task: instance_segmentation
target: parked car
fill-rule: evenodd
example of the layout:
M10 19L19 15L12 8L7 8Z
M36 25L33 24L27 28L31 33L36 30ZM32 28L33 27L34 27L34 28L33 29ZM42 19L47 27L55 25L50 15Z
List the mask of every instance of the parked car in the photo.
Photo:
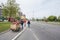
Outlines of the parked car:
M2 19L0 19L0 22L2 22Z
M5 18L0 16L0 22L4 21L5 20L7 19Z

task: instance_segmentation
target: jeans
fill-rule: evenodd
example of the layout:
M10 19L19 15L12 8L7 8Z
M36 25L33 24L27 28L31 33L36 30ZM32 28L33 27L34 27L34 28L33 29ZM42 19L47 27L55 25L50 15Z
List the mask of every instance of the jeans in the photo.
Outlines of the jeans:
M29 29L30 28L30 24L28 24Z
M21 24L22 28L23 30L23 24Z

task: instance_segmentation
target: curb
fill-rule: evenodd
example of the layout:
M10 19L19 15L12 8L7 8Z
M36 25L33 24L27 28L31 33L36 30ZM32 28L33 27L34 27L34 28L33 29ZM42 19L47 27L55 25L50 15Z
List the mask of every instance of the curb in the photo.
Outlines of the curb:
M1 32L0 35L1 35L11 30L9 28L8 30Z
M54 23L52 23L46 22L49 24L60 25L60 23L56 23L58 24Z

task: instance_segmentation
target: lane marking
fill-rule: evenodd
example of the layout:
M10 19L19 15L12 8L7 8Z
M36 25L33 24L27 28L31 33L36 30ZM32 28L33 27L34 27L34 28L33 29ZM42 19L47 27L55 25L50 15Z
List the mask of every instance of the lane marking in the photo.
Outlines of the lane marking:
M32 30L31 28L30 30L33 34L36 39L36 40L40 40L38 38Z
M12 40L16 40L25 30L27 28L25 27L22 31L15 36Z

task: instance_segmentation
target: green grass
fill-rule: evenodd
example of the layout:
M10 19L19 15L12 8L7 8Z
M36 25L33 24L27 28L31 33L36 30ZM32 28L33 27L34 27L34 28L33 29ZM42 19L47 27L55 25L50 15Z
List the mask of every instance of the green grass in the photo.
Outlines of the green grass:
M0 32L2 32L8 30L10 28L10 24L12 23L8 22L0 22Z

